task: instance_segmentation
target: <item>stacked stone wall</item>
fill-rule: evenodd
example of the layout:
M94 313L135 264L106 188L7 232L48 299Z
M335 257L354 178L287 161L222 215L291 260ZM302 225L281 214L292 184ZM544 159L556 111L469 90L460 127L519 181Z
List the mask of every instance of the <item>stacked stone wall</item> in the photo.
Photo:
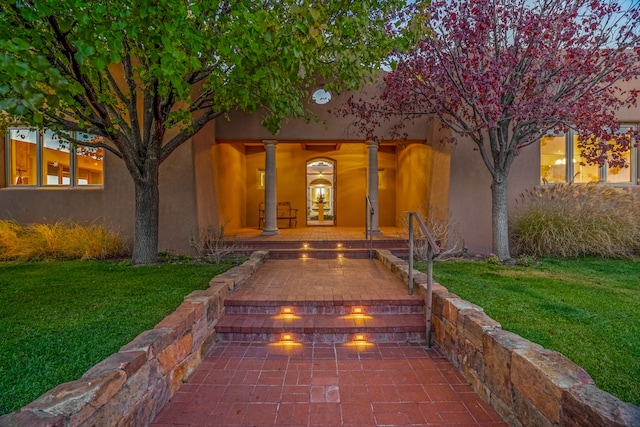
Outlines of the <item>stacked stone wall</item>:
M631 426L640 427L640 407L621 401L610 394L597 388L590 376L581 368L559 353L544 348L517 335L502 329L500 324L485 314L482 308L463 300L437 283L432 288L432 342L461 372L482 398L486 401L512 426L614 427ZM408 263L386 251L377 251L377 258L406 283L408 279ZM426 298L427 277L424 273L414 272L414 289Z
M176 311L166 317L151 330L145 331L114 354L91 368L78 380L62 384L47 392L20 410L0 417L0 427L30 426L35 427L116 426L129 426L136 427L148 425L200 363L215 343L215 326L224 313L224 301L232 290L246 280L267 258L267 252L255 252L247 262L211 279L208 289L195 291L188 295Z

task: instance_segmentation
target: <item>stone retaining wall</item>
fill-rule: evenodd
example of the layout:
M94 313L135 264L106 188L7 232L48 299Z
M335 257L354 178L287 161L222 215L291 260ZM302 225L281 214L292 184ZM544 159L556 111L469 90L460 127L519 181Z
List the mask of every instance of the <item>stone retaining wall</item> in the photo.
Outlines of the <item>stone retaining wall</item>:
M23 427L128 426L136 427L148 425L181 385L196 368L215 342L215 326L224 313L224 301L229 292L246 280L266 260L268 252L255 252L248 261L212 279L207 290L194 291L186 297L176 311L166 317L153 329L142 333L119 351L93 367L78 380L62 384L49 391L20 410L0 417L0 427Z
M434 343L463 374L478 393L487 402L512 426L548 426L605 427L640 426L640 407L622 401L596 387L594 382L584 370L559 353L544 348L517 335L501 329L501 325L486 315L482 308L463 300L440 285L434 284L432 288L433 313L432 318ZM406 283L408 279L408 263L386 251L377 251L377 258ZM414 289L426 297L427 275L416 272L414 276Z

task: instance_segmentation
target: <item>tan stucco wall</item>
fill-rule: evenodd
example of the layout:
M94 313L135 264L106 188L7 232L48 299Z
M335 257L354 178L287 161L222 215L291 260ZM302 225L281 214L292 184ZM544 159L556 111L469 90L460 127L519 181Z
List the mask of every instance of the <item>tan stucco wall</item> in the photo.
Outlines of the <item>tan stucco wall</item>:
M197 216L197 223L202 227L213 224L219 223L219 205L218 198L214 197L215 193L214 177L213 176L214 166L213 149L215 130L215 122L211 121L200 132L193 137L193 151L194 177L195 193Z
M459 138L457 143L452 147L451 162L450 200L449 207L451 214L466 248L472 253L490 253L492 249L491 194L491 176L481 159L479 152L474 149L475 145L470 141ZM523 149L521 153L514 161L509 175L508 192L509 211L513 212L519 195L538 184L540 179L540 152L538 143Z
M433 141L428 144L410 144L398 150L397 159L396 211L398 218L398 224L404 226L406 222L406 211L417 211L425 220L432 218L443 223L448 220L449 196L450 164L449 147Z
M330 102L324 105L308 104L309 108L320 120L308 122L303 119L291 119L283 122L281 130L277 135L273 135L260 125L264 114L260 111L250 115L240 111L231 111L228 116L216 119L216 139L221 140L263 140L274 139L282 141L291 140L303 141L308 140L324 140L333 141L362 140L366 137L358 133L352 118L343 116L339 110L352 95L358 98L368 98L370 93L379 93L380 89L376 86L368 86L358 93L333 94ZM403 132L408 140L424 140L430 125L425 121L419 120L414 123L404 125ZM376 136L386 140L391 138L390 129L393 123L384 121L376 132Z
M98 188L14 188L0 188L0 219L15 220L21 224L40 223L54 223L60 221L71 221L83 225L87 225L102 222L103 216L102 189Z
M159 250L186 253L190 252L189 238L197 229L197 209L195 197L194 167L191 141L187 141L173 152L170 158L160 166ZM106 154L105 159L105 180L103 193L104 219L106 224L118 230L132 242L133 237L135 220L134 215L135 203L133 182L123 162L111 154Z
M217 222L227 224L227 229L231 229L244 227L246 223L246 208L245 203L247 183L245 171L245 162L244 147L240 144L215 144L212 149L213 159L214 194L209 195L208 197L217 197Z

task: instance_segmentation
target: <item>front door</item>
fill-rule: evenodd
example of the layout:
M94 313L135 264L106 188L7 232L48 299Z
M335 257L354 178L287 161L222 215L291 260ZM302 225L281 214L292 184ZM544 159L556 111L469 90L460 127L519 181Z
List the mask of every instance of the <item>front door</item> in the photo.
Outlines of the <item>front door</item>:
M309 160L306 165L306 197L307 225L316 225L323 226L336 224L336 164L335 160L325 158Z

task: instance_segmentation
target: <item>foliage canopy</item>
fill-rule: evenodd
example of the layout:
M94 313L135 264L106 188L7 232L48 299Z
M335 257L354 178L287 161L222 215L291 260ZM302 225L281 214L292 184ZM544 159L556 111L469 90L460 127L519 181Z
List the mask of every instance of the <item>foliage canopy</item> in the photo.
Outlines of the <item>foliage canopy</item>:
M632 145L631 134L620 135L616 114L621 109L637 105L638 89L629 83L640 75L640 15L637 1L626 3L604 0L433 0L429 7L428 36L406 54L399 55L398 68L386 76L384 93L373 102L353 99L349 110L358 114L360 129L370 137L376 137L376 126L383 120L400 118L396 130L400 130L404 121L426 116L436 119L456 137L473 145L492 178L494 251L502 260L509 257L507 222L507 179L512 163L522 149L536 143L549 131L564 132L573 127L580 135L579 147L587 161L603 165L606 161L612 166L626 166L624 155Z

